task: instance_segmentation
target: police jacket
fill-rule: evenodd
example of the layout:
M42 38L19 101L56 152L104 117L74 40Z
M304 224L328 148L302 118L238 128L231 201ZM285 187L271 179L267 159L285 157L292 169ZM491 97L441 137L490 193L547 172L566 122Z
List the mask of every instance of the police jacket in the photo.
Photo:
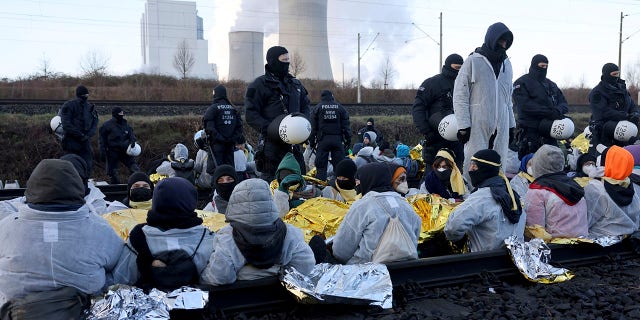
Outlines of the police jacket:
M216 143L231 143L235 144L243 142L243 137L242 120L240 115L234 107L226 98L216 98L211 106L207 110L203 118L203 124L206 132L211 142Z
M425 80L418 89L412 109L412 113L414 124L422 134L426 135L432 132L437 133L437 127L441 118L449 114L453 114L453 104L452 95L456 75L443 67L442 73L434 76ZM432 117L438 122L429 124Z
M615 85L602 81L589 93L589 98L592 114L591 120L600 125L608 121L616 121L627 120L630 114L638 113L638 108L631 98L627 90L624 80L619 80L617 84Z
M78 98L65 102L62 107L60 113L62 125L64 129L65 135L63 139L68 140L70 139L80 141L84 137L90 138L95 135L97 129L98 115L95 109L95 106L80 98Z
M132 143L136 141L136 138L131 127L126 123L128 122L124 119L119 123L116 118L112 118L104 123L99 130L99 139L100 149L104 151L111 149L126 149Z
M309 118L309 100L307 91L300 81L289 74L282 79L280 79L266 70L265 74L255 79L253 83L247 88L245 99L245 114L247 123L258 132L265 134L271 121L279 115L300 112Z
M315 138L317 141L321 140L323 136L330 135L338 135L341 139L344 138L350 140L351 133L349 117L348 113L344 107L339 103L335 101L333 97L323 97L323 100L317 105L313 109L311 113L311 120L312 128L311 139Z
M525 74L514 82L512 95L514 104L518 114L518 123L520 127L537 128L541 120L546 118L549 119L553 117L554 109L557 109L560 113L565 114L568 110L567 102L563 94L554 82L546 78L540 81L530 74Z

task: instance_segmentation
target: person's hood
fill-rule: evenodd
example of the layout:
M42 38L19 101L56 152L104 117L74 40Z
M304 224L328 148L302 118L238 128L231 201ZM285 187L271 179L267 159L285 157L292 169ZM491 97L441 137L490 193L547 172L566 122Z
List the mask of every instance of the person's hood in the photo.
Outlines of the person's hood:
M630 152L620 147L614 145L609 147L606 154L605 163L605 169L604 176L613 179L618 180L622 180L627 179L632 172L634 165L634 159Z
M364 133L363 137L365 137L369 138L371 144L373 144L375 143L377 138L377 134L375 132L371 131L368 131Z
M334 170L334 173L336 177L342 176L347 178L351 180L355 180L355 175L357 170L357 166L353 160L349 158L345 158L339 162Z
M545 144L538 149L535 153L531 161L532 172L534 179L546 174L555 173L563 171L565 162L564 155L560 148L551 145Z
M519 169L520 172L527 172L527 163L531 160L534 155L535 154L531 153L526 155L521 159L521 161Z
M579 156L576 161L576 175L579 177L583 177L587 176L582 170L582 168L586 162L590 161L594 161L594 166L597 160L597 158L591 154L587 153L586 153Z
M268 183L263 180L254 178L241 181L235 188L227 204L226 217L227 222L238 222L252 226L267 226L273 224L279 217L279 211L273 199Z
M357 154L359 156L370 156L373 154L374 150L374 148L370 146L366 146L359 150Z
M442 149L436 153L436 159L440 157L441 158L446 159L452 168L450 179L450 184L452 191L462 196L466 193L465 185L463 176L456 164L454 157L449 151Z
M505 50L508 50L512 44L513 40L513 35L506 25L500 22L497 22L490 26L487 31L485 35L484 44L490 48L490 49L495 51L497 47L497 42L501 37L505 36L507 42Z
M300 165L291 152L288 152L283 158L278 167L275 173L275 177L278 178L279 176L280 171L286 169L293 172L293 173L298 174L300 175L301 173Z
M555 173L545 174L535 179L529 186L530 189L543 189L551 192L555 194L567 204L571 206L576 205L584 196L584 189L572 178L561 172L557 172Z
M81 178L85 187L85 196L91 192L88 185L88 181L90 174L88 168L84 159L76 154L69 153L62 156L59 160L65 160L71 162L77 171Z
M410 149L409 146L403 144L399 144L396 148L396 154L398 158L404 158L409 157L410 153Z
M387 164L381 163L368 163L359 168L356 174L356 179L360 179L360 189L363 196L370 191L383 192L390 191L394 191L392 185L391 186L392 175Z
M625 146L624 149L630 152L633 157L634 161L634 166L640 166L640 145L634 145Z
M73 205L81 205L85 203L85 185L78 172L69 161L57 159L44 159L36 166L27 182L25 193L25 199L27 203L36 204Z

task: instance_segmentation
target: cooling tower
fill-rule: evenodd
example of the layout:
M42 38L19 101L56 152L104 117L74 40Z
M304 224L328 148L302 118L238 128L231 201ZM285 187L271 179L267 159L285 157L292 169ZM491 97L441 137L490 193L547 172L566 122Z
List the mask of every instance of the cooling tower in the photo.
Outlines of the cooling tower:
M305 78L327 80L334 80L332 73L328 47L327 30L327 0L279 0L279 43L287 49L293 59L294 53L300 56L304 62L304 71L300 72L296 77Z
M257 77L264 74L264 68L265 60L263 56L263 32L239 31L229 33L229 71L228 80L236 79L248 82L252 82Z

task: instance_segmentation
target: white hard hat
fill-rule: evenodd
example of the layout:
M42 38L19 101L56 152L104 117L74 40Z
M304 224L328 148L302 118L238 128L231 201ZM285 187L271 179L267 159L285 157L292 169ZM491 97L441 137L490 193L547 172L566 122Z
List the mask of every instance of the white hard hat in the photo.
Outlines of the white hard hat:
M62 125L61 118L59 115L55 115L50 121L50 125L51 129L56 136L61 139L64 133L64 131Z
M583 132L585 136L585 138L590 139L591 139L592 134L591 130L589 126L585 127L585 128Z
M141 153L141 149L140 145L136 142L135 144L134 142L134 146L132 149L131 145L128 146L126 152L127 155L132 156L139 156Z
M309 121L304 116L300 115L293 116L291 115L287 115L281 120L279 127L279 135L282 140L283 141L288 144L299 144L307 140L311 133L311 125Z
M438 126L438 131L441 136L445 139L449 141L458 141L457 135L458 129L457 119L454 114L450 114L442 118Z
M626 120L621 120L623 121L619 121L615 128L614 133L614 139L623 142L629 141L632 137L636 137L638 133L638 129L636 125L631 122Z
M199 149L203 150L207 150L207 137L205 131L206 130L198 130L194 135L194 145Z
M575 127L573 121L569 118L564 118L559 120L554 120L551 126L549 134L551 138L559 140L568 139L573 135Z

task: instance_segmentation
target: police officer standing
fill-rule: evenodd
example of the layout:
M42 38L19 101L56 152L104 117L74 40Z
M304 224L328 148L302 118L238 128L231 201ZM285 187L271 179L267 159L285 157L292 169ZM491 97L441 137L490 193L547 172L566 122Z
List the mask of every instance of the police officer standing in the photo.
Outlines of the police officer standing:
M446 58L441 73L425 80L418 89L412 109L412 113L414 124L424 136L425 141L423 147L422 156L425 163L425 177L432 169L431 164L434 162L436 154L441 148L447 148L455 153L455 162L458 167L462 169L463 157L463 145L456 141L449 141L443 138L438 132L438 126L441 119L450 114L454 114L452 100L452 96L455 80L463 63L463 58L457 54L451 54Z
M274 125L280 125L273 119L288 114L300 113L308 118L310 101L306 90L302 83L288 72L290 60L288 52L284 47L275 46L268 49L266 57L265 74L255 79L253 83L248 86L245 98L245 111L247 123L253 128L260 133L260 141L255 159L257 170L262 173L261 179L270 181L274 178L277 167L287 152L292 152L305 174L305 166L300 145L287 145L276 136L271 136L267 134L269 127L274 121Z
M546 78L548 66L548 59L543 55L537 54L532 59L528 74L522 76L514 82L513 89L513 102L518 114L519 135L518 152L519 159L530 153L535 153L539 147L545 144L557 145L557 141L553 138L549 136L549 132L544 132L540 130L540 124L545 118L547 122L551 121L563 119L568 111L568 104L563 94L554 82Z
M119 107L112 108L112 118L104 123L99 130L99 137L100 155L101 159L106 159L106 168L107 174L110 178L110 184L119 184L120 182L118 175L118 162L122 162L129 170L130 174L141 170L135 161L135 158L127 154L127 149L130 145L133 148L137 140L132 129L124 118L124 111Z
M217 165L228 164L234 167L234 150L236 145L246 142L244 140L241 116L227 98L226 88L222 85L217 85L213 91L213 104L207 110L203 118L203 125L208 138L209 144ZM215 168L207 169L210 171Z
M332 92L328 90L323 90L321 94L321 102L311 110L311 120L312 130L310 138L311 146L316 149L315 165L317 169L316 178L322 180L326 180L327 176L327 166L329 154L331 152L331 163L335 169L338 163L345 157L345 146L350 146L351 142L351 133L349 117L348 113L344 107L334 99Z
M65 154L73 153L78 155L84 159L87 165L87 172L91 175L93 162L92 156L91 139L96 133L98 121L98 115L93 104L88 102L89 92L85 86L81 85L76 88L76 99L69 100L63 104L60 113L61 121L64 131L64 135L62 139L62 147Z

